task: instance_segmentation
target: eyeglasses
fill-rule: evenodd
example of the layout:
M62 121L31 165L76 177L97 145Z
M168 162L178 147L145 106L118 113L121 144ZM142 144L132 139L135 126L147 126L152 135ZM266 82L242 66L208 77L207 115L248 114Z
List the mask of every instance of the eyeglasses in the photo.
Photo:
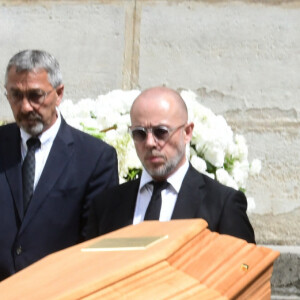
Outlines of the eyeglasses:
M185 126L185 124L184 124L174 128L169 128L165 126L144 127L139 127L129 128L129 131L132 137L135 142L144 142L146 139L149 132L151 132L156 140L162 141L166 142L175 131Z
M5 93L4 93L8 100L13 102L15 104L21 103L25 96L30 104L30 105L37 106L35 105L40 105L44 102L45 98L56 88L53 88L53 89L47 92L38 89L36 90L30 90L24 93L18 90L13 90L8 93L6 90Z

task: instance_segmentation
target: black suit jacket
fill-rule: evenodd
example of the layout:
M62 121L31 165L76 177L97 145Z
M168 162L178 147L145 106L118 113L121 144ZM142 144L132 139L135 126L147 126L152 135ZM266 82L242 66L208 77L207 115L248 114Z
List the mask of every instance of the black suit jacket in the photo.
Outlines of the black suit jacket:
M190 165L179 192L178 196L171 219L179 219L202 218L206 220L210 230L244 239L249 242L255 243L254 232L246 213L247 205L247 201L245 195L241 192L223 185L205 175L198 172ZM140 180L138 179L121 185L105 191L99 198L94 200L92 204L88 221L88 238L92 238L109 232L131 224L133 223L134 212Z
M86 238L86 224L90 202L95 198L99 198L102 191L107 188L118 184L117 158L115 150L110 146L99 140L71 127L63 120L50 152L46 163L25 216L23 208L22 187L20 137L20 131L16 124L0 126L0 280L25 267L48 254L70 246L82 241Z

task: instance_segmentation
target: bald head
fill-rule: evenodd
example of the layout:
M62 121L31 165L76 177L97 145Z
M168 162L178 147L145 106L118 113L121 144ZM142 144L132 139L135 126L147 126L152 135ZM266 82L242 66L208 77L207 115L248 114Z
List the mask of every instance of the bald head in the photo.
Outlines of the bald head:
M171 89L164 87L154 87L144 91L137 97L132 106L130 111L131 123L131 128L137 154L141 161L144 167L154 180L164 180L170 176L175 172L186 162L185 147L190 141L192 137L193 123L188 123L188 116L186 104L178 93Z
M188 114L186 105L180 94L176 92L176 91L166 87L154 87L145 90L136 98L132 105L130 113L131 119L142 110L145 112L149 112L149 114L155 114L159 111L167 115L171 115L175 118L182 123L187 122L188 118Z

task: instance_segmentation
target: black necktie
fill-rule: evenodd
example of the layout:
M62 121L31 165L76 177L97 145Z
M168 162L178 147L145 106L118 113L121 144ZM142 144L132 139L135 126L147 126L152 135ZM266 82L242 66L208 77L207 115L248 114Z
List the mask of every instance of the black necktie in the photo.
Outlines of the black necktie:
M22 168L23 191L23 193L24 213L25 213L33 194L33 190L35 174L35 153L36 149L40 147L40 141L37 137L33 137L27 140L27 144L28 150L23 163Z
M159 220L160 213L162 200L161 197L161 192L168 187L169 183L165 181L153 181L152 183L154 187L152 195L148 206L146 211L144 220Z

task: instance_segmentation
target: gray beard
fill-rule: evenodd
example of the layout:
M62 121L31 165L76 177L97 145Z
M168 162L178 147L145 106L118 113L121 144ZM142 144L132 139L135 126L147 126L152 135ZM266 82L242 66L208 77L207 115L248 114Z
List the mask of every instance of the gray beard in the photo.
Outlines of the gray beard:
M163 178L167 178L169 174L171 174L173 171L178 165L182 159L185 154L185 147L184 145L183 149L180 149L180 153L177 156L166 162L166 164L156 169L149 170L144 166L147 171L152 177Z
M38 122L36 125L28 128L26 128L22 126L22 129L26 132L32 136L37 136L42 133L42 132L44 128L44 126L42 122Z

